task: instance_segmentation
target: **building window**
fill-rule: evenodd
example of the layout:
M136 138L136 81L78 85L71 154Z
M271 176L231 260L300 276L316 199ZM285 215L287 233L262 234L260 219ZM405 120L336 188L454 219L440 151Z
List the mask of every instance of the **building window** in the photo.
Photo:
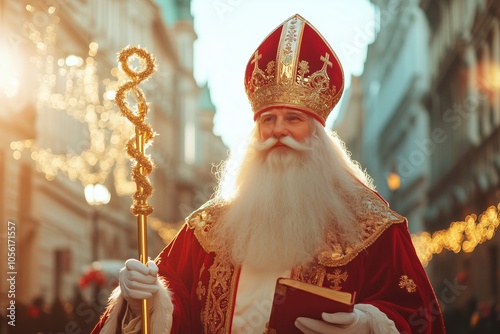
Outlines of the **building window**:
M195 139L196 138L195 127L193 123L189 122L185 124L185 130L184 135L185 133L184 146L184 155L185 163L188 164L193 164L195 161L195 156L196 152L195 147L196 142Z

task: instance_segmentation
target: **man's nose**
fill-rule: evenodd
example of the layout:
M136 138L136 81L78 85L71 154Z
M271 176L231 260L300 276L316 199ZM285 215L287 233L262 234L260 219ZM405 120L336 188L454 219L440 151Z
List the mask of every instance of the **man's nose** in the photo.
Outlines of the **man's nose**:
M284 122L282 119L278 118L275 123L273 129L273 136L278 139L284 137L288 135L288 131Z

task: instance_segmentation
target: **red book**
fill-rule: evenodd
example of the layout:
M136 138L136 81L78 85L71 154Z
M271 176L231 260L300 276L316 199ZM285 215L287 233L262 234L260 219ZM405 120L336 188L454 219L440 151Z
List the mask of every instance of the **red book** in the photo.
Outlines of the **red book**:
M298 317L304 317L322 320L321 316L323 312L329 313L342 312L353 312L355 293L343 292L298 281L287 278L278 278L276 285L271 313L267 330L267 334L299 334L303 333L299 329L295 327L295 322Z

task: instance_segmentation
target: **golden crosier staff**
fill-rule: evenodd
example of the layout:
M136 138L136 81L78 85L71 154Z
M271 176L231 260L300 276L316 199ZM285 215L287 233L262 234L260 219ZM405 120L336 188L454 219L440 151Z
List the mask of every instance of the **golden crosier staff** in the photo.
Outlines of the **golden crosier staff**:
M139 259L143 264L147 264L148 260L147 251L147 216L153 212L153 208L147 203L147 199L151 196L153 190L150 182L147 177L151 172L153 168L153 164L150 157L145 154L145 149L151 142L154 135L151 126L144 122L149 108L144 96L143 91L137 86L143 81L149 78L156 70L155 60L153 56L143 49L138 47L128 46L119 53L118 60L120 67L130 79L129 81L120 86L116 93L115 100L123 116L127 117L131 121L135 127L135 133L129 140L126 145L127 152L133 161L132 172L132 178L135 182L137 186L136 193L132 196L134 201L130 211L137 217L138 231ZM150 329L148 299L142 299L142 334L148 334ZM130 68L129 63L130 58L141 58L144 62L144 68L141 72ZM137 109L135 113L130 109L126 97L128 90L134 94L137 101Z

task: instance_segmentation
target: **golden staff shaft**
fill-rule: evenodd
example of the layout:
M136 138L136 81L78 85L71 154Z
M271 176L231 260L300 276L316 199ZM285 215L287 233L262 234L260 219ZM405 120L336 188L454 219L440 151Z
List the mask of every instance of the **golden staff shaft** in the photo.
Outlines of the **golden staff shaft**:
M143 264L147 265L148 259L147 251L148 247L147 236L147 215L140 212L137 216L138 238L138 255L139 259ZM150 325L149 316L149 304L147 299L142 299L142 308L141 312L142 320L142 334L149 334ZM144 143L144 137L141 131L136 127L136 147L138 151L141 155L145 154ZM138 200L137 206L142 207L147 205L146 199ZM143 174L143 167L139 165L139 170L140 174ZM138 184L138 192L142 193L143 189Z

